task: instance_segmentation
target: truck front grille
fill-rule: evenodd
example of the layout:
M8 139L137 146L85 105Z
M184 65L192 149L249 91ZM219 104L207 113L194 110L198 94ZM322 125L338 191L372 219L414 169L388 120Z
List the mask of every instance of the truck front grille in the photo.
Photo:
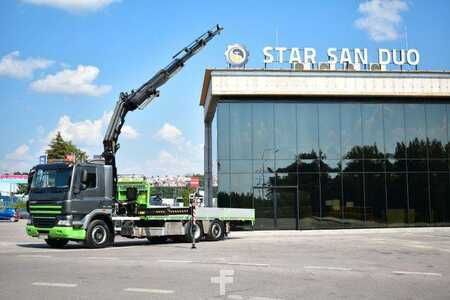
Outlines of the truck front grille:
M54 217L33 217L32 220L34 226L40 228L50 228L55 226L56 222L56 218Z

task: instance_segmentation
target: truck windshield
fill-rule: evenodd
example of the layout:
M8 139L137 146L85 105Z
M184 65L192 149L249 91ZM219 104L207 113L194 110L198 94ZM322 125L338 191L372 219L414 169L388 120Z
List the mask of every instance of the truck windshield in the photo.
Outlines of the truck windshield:
M64 168L60 169L37 169L32 179L31 188L33 190L43 189L50 188L68 188L71 180L72 168Z

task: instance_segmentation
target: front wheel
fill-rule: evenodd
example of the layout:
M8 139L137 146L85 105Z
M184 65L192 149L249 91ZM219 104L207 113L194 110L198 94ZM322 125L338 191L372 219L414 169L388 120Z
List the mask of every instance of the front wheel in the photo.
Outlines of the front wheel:
M112 244L113 236L107 224L102 220L93 220L89 225L87 229L85 243L88 248L103 248L108 246Z
M52 248L63 248L68 242L68 240L66 239L45 239L46 243Z

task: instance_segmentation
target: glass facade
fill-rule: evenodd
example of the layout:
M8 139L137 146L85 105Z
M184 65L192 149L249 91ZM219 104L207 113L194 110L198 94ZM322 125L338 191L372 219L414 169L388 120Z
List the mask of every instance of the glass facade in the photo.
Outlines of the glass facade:
M399 103L392 100L384 102L335 102L322 100L281 102L277 100L260 102L237 99L233 101L219 102L216 113L217 129L217 152L219 189L218 207L256 208L256 229L295 229L450 225L449 164L450 147L449 136L450 104L432 103L425 100Z

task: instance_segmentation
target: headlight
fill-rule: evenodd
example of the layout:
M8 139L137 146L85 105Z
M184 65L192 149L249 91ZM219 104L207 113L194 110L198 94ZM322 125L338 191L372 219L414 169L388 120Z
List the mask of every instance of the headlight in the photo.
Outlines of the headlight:
M72 226L72 219L73 219L72 215L68 215L66 216L61 216L58 221L57 224L59 226Z

